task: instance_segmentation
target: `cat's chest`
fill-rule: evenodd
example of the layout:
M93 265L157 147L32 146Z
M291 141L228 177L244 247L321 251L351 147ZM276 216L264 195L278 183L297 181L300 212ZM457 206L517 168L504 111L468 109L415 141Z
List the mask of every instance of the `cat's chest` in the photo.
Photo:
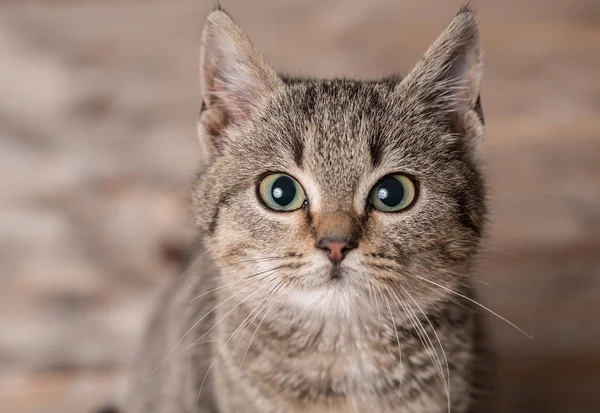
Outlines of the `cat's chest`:
M290 377L295 377L310 397L317 399L321 397L340 396L347 394L368 393L377 392L392 380L400 380L399 355L403 344L395 342L393 347L382 344L381 338L373 332L365 330L364 326L355 326L325 325L320 331L312 346L305 351L299 352L290 351L285 358L286 374Z
M334 390L345 391L353 391L359 388L365 388L385 366L385 357L377 351L376 344L362 336L348 331L329 337L325 336L321 342L316 346L314 353L306 355L308 364L320 369Z
M298 375L290 371L286 372L286 386L278 388L281 404L272 412L319 413L373 413L416 413L429 412L442 413L446 411L446 395L436 383L426 392L421 391L424 384L415 379L416 371L409 371L410 367L408 360L401 361L397 351L403 348L396 345L393 351L384 354L375 350L349 346L339 353L317 352L297 360L292 365ZM433 378L427 377L427 382Z
M368 330L364 324L358 328L345 328L335 325L326 325L315 334L307 334L302 340L302 335L293 333L283 341L275 341L255 352L243 374L249 390L250 399L262 399L269 394L269 401L263 399L270 407L259 411L311 413L371 412L392 413L442 412L447 408L446 393L437 379L438 373L427 352L416 344L415 340L405 336L401 332L389 331L382 322L376 330ZM422 392L423 386L429 387L427 392ZM402 400L401 411L397 403Z

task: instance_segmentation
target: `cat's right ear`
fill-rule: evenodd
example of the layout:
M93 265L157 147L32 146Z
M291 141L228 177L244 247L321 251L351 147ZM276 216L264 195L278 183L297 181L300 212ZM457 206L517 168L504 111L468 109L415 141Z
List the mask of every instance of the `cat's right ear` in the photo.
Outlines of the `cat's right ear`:
M251 42L227 13L218 8L209 15L203 32L200 57L200 83L203 103L198 126L198 134L205 158L209 159L220 152L226 144L225 130L230 126L241 123L250 118L270 94L283 85L282 81L254 48Z

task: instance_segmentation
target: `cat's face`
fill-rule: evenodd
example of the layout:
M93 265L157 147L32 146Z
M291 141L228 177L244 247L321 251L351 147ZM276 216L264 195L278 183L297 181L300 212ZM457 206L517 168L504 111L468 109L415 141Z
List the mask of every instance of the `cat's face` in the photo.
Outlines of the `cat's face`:
M475 143L482 133L477 91L468 90L474 83L470 64L479 64L478 54L470 63L467 49L457 67L451 66L457 56L432 48L418 67L404 80L392 78L376 82L340 80L290 80L276 76L252 49L231 20L222 13L208 22L204 40L203 66L205 106L200 127L208 162L195 187L194 202L207 247L220 267L223 284L232 283L255 294L254 299L275 299L297 309L348 316L363 311L372 303L391 295L427 306L446 293L441 288L432 288L433 283L450 288L467 272L477 248L484 219L483 185L476 167ZM442 67L445 62L447 67L436 77L428 66Z

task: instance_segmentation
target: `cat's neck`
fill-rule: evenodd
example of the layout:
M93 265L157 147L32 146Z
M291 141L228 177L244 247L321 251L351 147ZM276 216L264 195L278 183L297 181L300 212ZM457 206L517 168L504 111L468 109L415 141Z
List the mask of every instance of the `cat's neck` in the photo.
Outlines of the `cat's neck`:
M435 328L452 322L452 318L461 318L462 314L472 312L472 308L464 303L460 303L453 296L449 296L426 309L408 302L391 303L382 301L353 314L340 315L333 311L331 315L316 313L309 313L285 304L273 305L267 308L257 310L256 306L241 301L231 304L232 309L217 310L217 320L222 319L228 326L219 330L225 335L230 335L235 332L237 336L245 335L251 337L248 341L248 347L256 346L278 352L283 350L297 354L317 351L323 353L352 353L376 348L382 343L399 340L401 336L418 336L422 325Z

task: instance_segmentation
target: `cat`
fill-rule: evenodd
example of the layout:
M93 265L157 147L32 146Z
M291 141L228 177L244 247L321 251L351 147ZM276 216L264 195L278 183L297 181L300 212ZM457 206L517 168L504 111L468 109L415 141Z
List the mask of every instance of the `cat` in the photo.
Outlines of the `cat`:
M486 222L485 184L478 165L484 123L480 97L482 58L476 19L472 7L464 5L408 76L369 80L292 78L275 73L230 16L220 6L208 16L202 38L200 69L202 108L197 128L204 158L190 198L201 241L199 252L182 279L173 285L159 304L141 355L128 413L314 413L327 412L424 413L492 411L482 405L492 400L494 364L471 286L475 260Z

